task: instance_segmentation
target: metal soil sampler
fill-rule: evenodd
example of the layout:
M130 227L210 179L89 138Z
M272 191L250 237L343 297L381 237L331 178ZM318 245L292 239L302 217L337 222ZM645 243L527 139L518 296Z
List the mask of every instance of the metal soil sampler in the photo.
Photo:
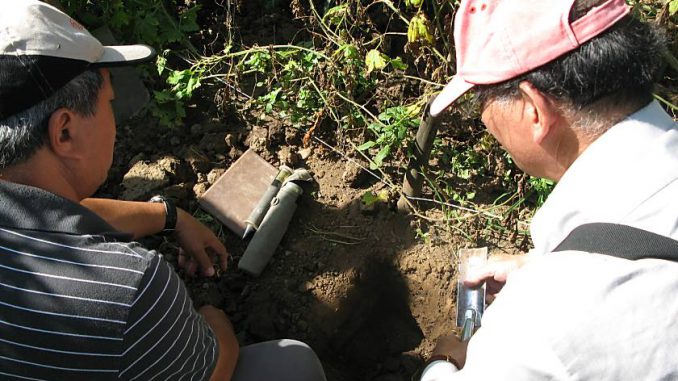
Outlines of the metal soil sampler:
M484 265L487 261L487 247L482 248L466 249L459 249L459 269L457 285L457 308L456 325L461 328L461 337L462 341L469 340L473 333L481 324L481 320L485 307L485 285L475 289L471 289L463 285L463 281L471 271L473 271Z
M238 264L238 268L254 276L259 276L274 253L286 231L288 226L297 207L296 200L303 192L302 188L293 182L287 182L281 188L271 203L270 207L264 218L252 238L244 254Z

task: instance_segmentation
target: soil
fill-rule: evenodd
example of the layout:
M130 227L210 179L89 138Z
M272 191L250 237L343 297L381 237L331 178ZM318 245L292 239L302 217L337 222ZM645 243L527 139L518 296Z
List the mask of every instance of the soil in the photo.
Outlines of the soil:
M459 248L472 245L467 238L455 235L427 220L397 213L394 209L395 198L370 209L361 204L361 197L367 190L378 191L387 187L346 158L315 142L304 148L301 133L274 120L243 120L223 110L213 96L218 88L204 86L189 111L186 127L173 130L161 129L149 116L119 124L115 160L109 179L98 195L142 201L157 193L177 199L179 205L209 224L224 242L232 258L230 268L213 278L190 278L177 269L186 282L197 306L207 303L222 307L232 320L239 340L243 345L270 339L292 338L308 342L319 355L330 381L358 380L409 381L420 368L439 335L453 333L455 313L455 254ZM313 184L306 185L295 215L273 258L261 276L254 278L239 272L236 265L246 247L243 241L200 210L196 200L247 148L251 148L275 166L284 163L309 169L316 179ZM170 238L151 237L143 243L161 251L169 262L176 264L176 243ZM493 252L515 252L504 236L487 243ZM435 208L425 211L429 217L441 217ZM332 143L337 137L319 135Z
M259 141L257 136L270 136L276 125L265 123L248 131L239 124L226 124L207 118L182 131L153 129L151 120L138 120L119 128L115 163L108 181L99 195L144 201L154 194L164 194L177 200L179 205L208 223L223 240L231 255L231 266L217 278L189 278L176 268L186 282L197 306L208 303L223 308L231 318L242 345L277 338L294 338L306 342L316 350L331 381L356 380L408 380L420 368L439 335L453 333L455 313L455 254L459 248L469 246L468 241L422 219L397 213L392 202L380 204L371 210L360 203L364 191L383 189L383 185L343 157L317 144L305 149L294 142L302 139L288 131L289 143L272 140ZM239 272L236 265L247 246L242 240L198 209L196 200L243 151L248 145L276 166L280 152L297 157L295 166L308 168L315 178L315 183L306 185L294 217L283 240L262 275L256 279ZM167 238L151 237L144 244L159 248L168 261L176 265L176 243ZM511 247L501 249L497 240L490 251L512 251ZM417 238L416 230L427 233L427 239ZM435 218L437 210L430 209L427 214Z

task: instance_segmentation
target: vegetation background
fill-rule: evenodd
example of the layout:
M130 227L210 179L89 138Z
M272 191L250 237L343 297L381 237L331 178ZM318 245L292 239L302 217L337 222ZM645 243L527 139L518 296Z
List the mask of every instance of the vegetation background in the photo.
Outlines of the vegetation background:
M260 120L271 117L304 133L304 144L310 144L312 137L328 137L328 143L369 164L369 168L389 185L392 193L398 193L417 127L422 119L424 105L456 71L451 25L459 0L261 0L250 2L239 0L115 0L109 1L63 0L66 10L91 28L107 24L121 42L144 42L153 46L161 53L154 68L147 66L145 77L153 86L153 101L148 110L164 128L186 128L185 117L196 93L212 93L219 88L218 101L224 112L242 115L256 115ZM514 229L517 234L525 234L524 226L510 222L527 220L532 210L543 202L553 186L549 180L528 177L520 172L478 121L478 112L468 96L454 111L446 116L434 145L424 193L446 213L448 225L454 229L455 205L480 210L501 218L488 220L489 229ZM666 55L671 68L655 95L671 113L676 114L678 101L676 93L678 0L628 0L635 14L648 22L661 24L673 38ZM272 21L279 16L294 19L294 29L256 39L257 33L240 24L244 13ZM378 194L365 194L365 203L379 201Z

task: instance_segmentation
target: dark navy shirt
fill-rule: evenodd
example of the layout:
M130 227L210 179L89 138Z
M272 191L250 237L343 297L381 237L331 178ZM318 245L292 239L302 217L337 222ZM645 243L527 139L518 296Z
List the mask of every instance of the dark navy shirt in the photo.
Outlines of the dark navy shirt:
M131 236L119 232L85 207L38 188L0 181L0 380L207 380L212 373L218 354L218 345L210 328L193 307L184 285L169 265L157 254L129 240Z

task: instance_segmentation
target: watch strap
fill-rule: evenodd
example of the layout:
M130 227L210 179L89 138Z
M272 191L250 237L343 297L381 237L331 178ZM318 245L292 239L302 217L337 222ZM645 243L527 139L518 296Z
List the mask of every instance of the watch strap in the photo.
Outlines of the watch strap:
M432 362L440 360L448 362L454 365L457 369L461 369L460 365L458 363L455 359L448 355L444 354L437 354L429 357L427 361L426 360L426 365L431 364Z
M161 234L166 235L172 234L176 228L177 220L178 217L177 208L174 202L170 199L163 196L154 196L148 201L155 203L163 203L165 210L165 222L164 227Z

